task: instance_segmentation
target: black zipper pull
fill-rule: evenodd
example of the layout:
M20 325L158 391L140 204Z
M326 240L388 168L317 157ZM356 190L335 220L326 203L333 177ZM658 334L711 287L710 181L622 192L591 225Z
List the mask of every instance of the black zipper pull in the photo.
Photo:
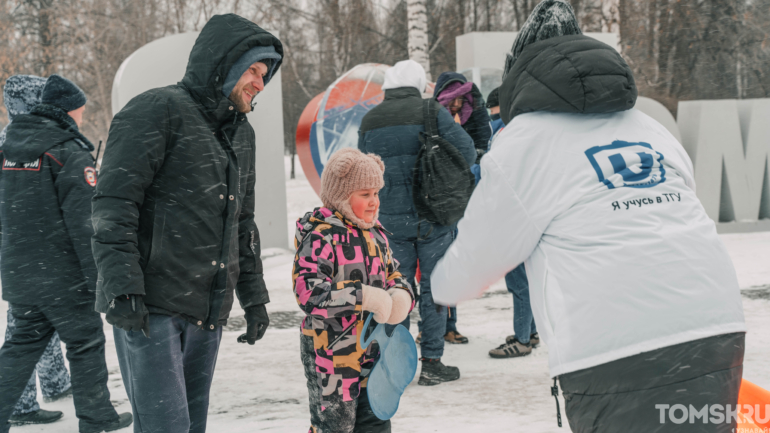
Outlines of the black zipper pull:
M562 422L560 410L560 407L558 399L559 391L557 385L557 378L554 378L554 385L551 389L551 393L554 397L556 402L557 414L557 419L558 427L562 427Z

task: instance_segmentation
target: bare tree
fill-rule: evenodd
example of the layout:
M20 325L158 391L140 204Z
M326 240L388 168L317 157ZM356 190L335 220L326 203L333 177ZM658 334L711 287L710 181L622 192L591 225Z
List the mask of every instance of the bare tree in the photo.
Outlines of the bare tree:
M425 0L407 0L407 7L408 37L408 48L409 58L422 65L425 70L428 80L431 80L428 30L427 9Z

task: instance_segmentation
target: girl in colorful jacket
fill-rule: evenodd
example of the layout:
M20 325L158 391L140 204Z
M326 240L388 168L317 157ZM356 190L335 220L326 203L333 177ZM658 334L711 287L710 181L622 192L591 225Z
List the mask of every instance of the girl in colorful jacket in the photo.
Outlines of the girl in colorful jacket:
M366 350L361 348L359 337L363 329L364 320L372 313L376 322L396 325L404 321L414 305L414 295L411 287L398 270L398 263L392 256L385 230L378 222L379 204L379 191L384 185L384 164L378 156L363 153L356 149L347 148L338 151L330 158L323 171L321 197L324 207L316 209L298 220L295 242L296 252L293 273L294 292L299 306L306 314L301 327L301 358L304 365L309 393L311 420L310 433L390 432L390 422L378 419L370 408L366 390L367 377L379 356L378 344L372 344Z

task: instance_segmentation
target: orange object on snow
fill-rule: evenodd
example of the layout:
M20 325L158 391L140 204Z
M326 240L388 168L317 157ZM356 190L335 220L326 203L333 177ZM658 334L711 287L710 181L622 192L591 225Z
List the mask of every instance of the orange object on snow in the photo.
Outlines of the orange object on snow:
M737 432L742 433L765 432L770 426L770 391L762 388L744 379L743 378L738 399L739 411Z

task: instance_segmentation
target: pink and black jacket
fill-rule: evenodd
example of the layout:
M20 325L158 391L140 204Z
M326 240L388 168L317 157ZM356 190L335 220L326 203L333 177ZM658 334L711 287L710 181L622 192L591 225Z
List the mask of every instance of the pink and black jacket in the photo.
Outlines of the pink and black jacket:
M393 258L385 231L379 224L368 230L361 229L341 215L326 208L318 208L298 220L295 240L296 252L293 273L294 292L299 306L307 315L301 326L302 334L313 338L316 356L315 361L320 386L323 391L322 404L326 408L326 398L335 393L341 394L345 402L357 396L379 354L378 347L374 344L366 350L361 348L359 338L365 320L370 313L362 311L362 284L380 288L404 290L410 294L414 306L414 294L410 285L398 270L399 263Z

